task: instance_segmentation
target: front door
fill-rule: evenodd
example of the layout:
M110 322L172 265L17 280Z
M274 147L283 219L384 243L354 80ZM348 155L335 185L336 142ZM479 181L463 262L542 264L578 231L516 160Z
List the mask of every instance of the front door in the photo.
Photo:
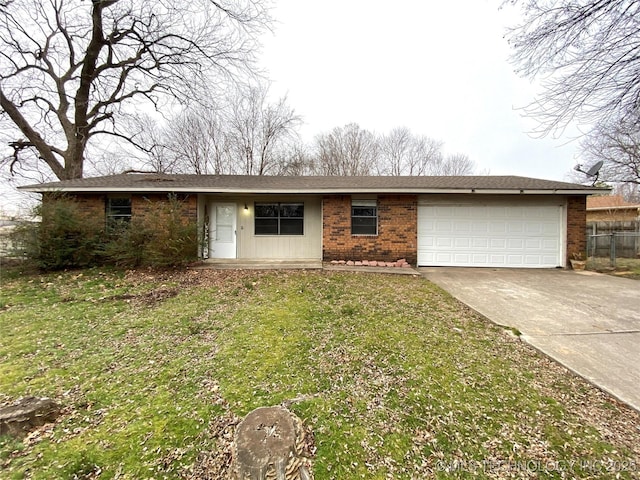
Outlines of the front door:
M212 203L211 208L209 254L209 258L236 258L236 212L237 206L233 203Z

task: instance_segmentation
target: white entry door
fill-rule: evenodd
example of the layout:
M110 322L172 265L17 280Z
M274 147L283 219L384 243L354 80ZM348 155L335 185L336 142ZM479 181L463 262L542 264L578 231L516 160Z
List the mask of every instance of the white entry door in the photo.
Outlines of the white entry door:
M233 203L212 203L211 208L210 228L209 237L209 258L236 258L236 214L237 206Z

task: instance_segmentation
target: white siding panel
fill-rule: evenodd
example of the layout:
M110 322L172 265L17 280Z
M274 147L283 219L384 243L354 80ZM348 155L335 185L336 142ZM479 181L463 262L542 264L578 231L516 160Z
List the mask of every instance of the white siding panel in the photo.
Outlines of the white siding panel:
M277 197L243 197L239 199L239 205L249 205L248 212L241 208L238 217L238 258L245 259L322 259L322 215L321 198L313 196L304 198L279 196ZM254 202L297 202L304 203L304 235L283 236L254 235Z

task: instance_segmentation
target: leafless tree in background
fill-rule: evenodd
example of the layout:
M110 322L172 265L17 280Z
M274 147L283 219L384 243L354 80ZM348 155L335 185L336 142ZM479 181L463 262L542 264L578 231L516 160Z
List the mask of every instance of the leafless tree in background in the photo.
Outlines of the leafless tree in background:
M475 165L466 154L452 154L445 157L440 156L435 163L431 163L431 169L428 175L459 176L472 175L475 170Z
M286 97L278 100L273 104L268 101L268 86L261 85L240 89L230 105L227 121L229 144L234 162L238 162L233 170L237 173L248 175L263 175L276 173L279 157L290 142L294 142L297 138L297 127L301 123L301 119L287 103Z
M152 116L145 114L139 114L134 119L134 128L135 136L142 147L142 151L138 150L129 154L135 158L141 166L141 170L145 171L165 173L175 173L176 169L176 165L175 156L171 154L169 143L166 130Z
M362 129L356 124L352 123L342 127L336 127L331 132L318 135L315 140L316 159L314 163L315 174L331 176L337 175L346 176L374 175L378 156L378 145L375 137L371 132Z
M620 121L637 121L640 107L640 0L507 0L503 3L521 5L524 22L510 31L508 38L514 50L513 60L518 67L518 72L529 79L541 78L544 91L532 106L527 111L540 121L541 132L545 134L564 127L573 119L588 124L609 124Z
M121 114L145 104L161 108L171 99L186 100L198 95L204 86L214 81L213 74L229 79L236 78L251 70L258 35L270 22L262 0L195 0L188 2L173 0L11 0L10 4L4 0L0 17L0 99L3 140L10 141L14 154L4 162L12 171L38 169L44 164L59 180L83 177L86 150L98 137L106 135L138 146L138 139L130 135L119 121Z
M582 147L588 163L592 164L600 160L604 162L599 177L608 182L624 184L640 185L640 134L639 123L635 121L626 121L622 120L608 124L599 124L583 142Z
M152 153L162 153L162 162L170 168L159 170L177 173L206 174L240 174L255 175L278 174L287 169L286 158L296 154L297 128L301 120L288 105L285 97L272 102L268 98L268 86L262 82L251 87L241 86L230 90L226 102L203 104L192 104L181 113L169 119L157 136ZM159 160L151 157L144 163L161 167Z
M171 158L172 171L176 173L207 174L226 174L231 173L229 168L230 154L229 136L225 125L224 111L213 107L206 107L199 105L195 105L170 121L168 126L165 130L165 136L167 145L166 155Z
M406 127L394 128L390 133L379 138L379 147L380 153L377 170L378 174L398 176L403 175L417 176L428 175L435 175L434 170L442 163L441 156L442 142L423 136L416 136Z
M626 183L617 185L614 189L614 194L621 195L625 201L632 203L640 204L640 185Z
M277 171L277 175L297 176L313 175L316 173L314 157L309 154L307 148L304 144L299 142L290 145L288 149L284 150L280 156L279 163Z

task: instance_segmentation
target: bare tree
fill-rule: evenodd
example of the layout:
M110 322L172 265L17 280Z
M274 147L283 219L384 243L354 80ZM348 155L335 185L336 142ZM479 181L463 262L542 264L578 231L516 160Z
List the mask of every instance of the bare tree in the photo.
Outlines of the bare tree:
M520 4L524 19L523 23L510 31L508 38L514 50L513 59L520 73L529 78L542 78L543 93L528 110L540 120L541 132L545 134L565 126L574 119L590 123L609 122L636 116L640 105L640 0L505 0L505 3Z
M161 135L165 139L155 142L156 147L165 144L172 171L183 173L206 174L240 174L255 175L278 174L285 168L286 158L297 138L297 127L301 120L287 104L286 97L273 102L268 101L268 86L261 83L251 87L237 87L234 94L229 95L225 102L192 105L168 122Z
M295 143L282 152L276 174L281 175L298 176L313 175L316 171L313 157L309 154L305 145L301 143Z
M404 175L417 176L430 174L441 161L441 153L442 143L425 136L414 136L407 127L400 127L392 130L389 134L381 136L379 140L380 146L380 155L377 170L380 175Z
M264 175L274 173L277 168L278 157L287 146L289 142L295 142L297 138L297 128L301 122L301 117L296 114L292 108L288 106L286 97L280 98L274 103L270 103L268 99L269 87L265 84L260 84L239 89L231 104L227 118L227 124L230 146L236 161L240 162L235 169L238 173L249 175Z
M195 105L170 121L165 133L167 143L168 155L172 160L173 170L177 172L199 174L226 174L233 173L231 167L229 134L226 130L224 111L218 108Z
M268 24L269 19L261 0L231 0L224 2L209 0L178 1L132 0L13 0L7 8L5 0L0 19L0 112L5 126L11 126L13 155L7 160L11 169L36 167L44 163L59 180L83 176L86 149L98 136L107 135L138 145L137 140L119 124L120 115L130 107L139 108L143 102L160 108L164 99L187 99L196 95L201 86L211 82L214 73L233 79L251 67L258 33Z
M440 157L438 162L432 164L430 175L459 176L472 175L475 170L475 163L465 154L458 153L448 155L445 157Z
M321 134L316 137L315 142L316 157L315 168L317 174L332 176L336 175L351 176L372 175L377 162L378 150L377 140L371 132L362 129L356 124L352 123L342 127L336 127L329 133Z
M598 177L607 182L622 184L640 185L640 124L636 121L626 121L622 120L606 124L601 122L582 143L582 148L588 163L593 164L601 159L604 163Z
M617 185L614 189L614 194L620 195L628 202L633 203L640 204L640 185L626 183Z
M157 119L147 114L142 114L134 117L134 121L132 127L132 132L142 149L128 154L137 159L142 171L146 171L162 173L174 173L176 170L176 160L170 149L169 141L167 137L167 131Z

